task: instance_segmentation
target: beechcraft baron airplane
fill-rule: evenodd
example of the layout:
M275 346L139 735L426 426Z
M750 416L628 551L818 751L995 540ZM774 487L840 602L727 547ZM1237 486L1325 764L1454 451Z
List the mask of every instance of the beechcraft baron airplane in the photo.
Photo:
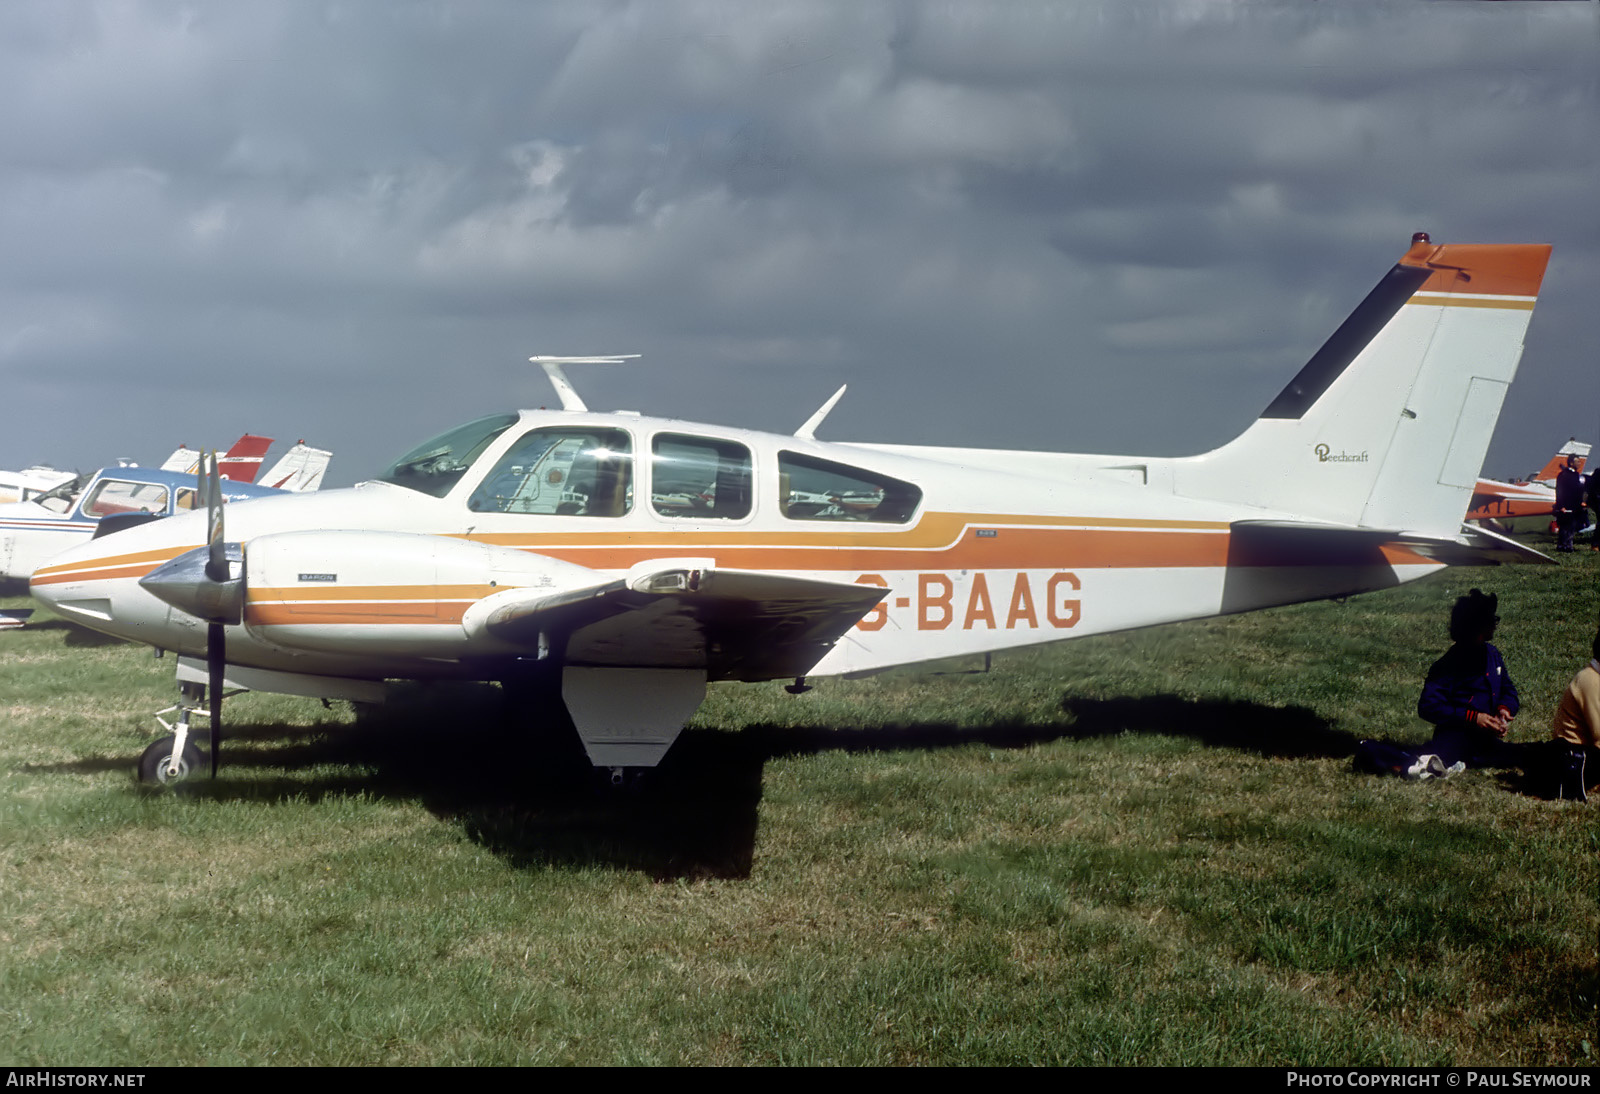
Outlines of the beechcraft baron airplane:
M1546 245L1436 245L1420 233L1399 261L1245 433L1215 451L1180 459L818 442L813 433L837 395L791 437L586 409L559 368L573 359L544 359L565 409L501 414L462 425L411 450L376 480L343 490L217 507L123 531L70 551L33 575L32 592L65 617L101 631L179 652L180 707L176 735L155 742L140 763L145 778L179 779L200 760L187 728L209 688L213 767L224 686L373 700L385 678L446 678L540 682L571 717L593 763L613 770L656 765L714 680L756 681L849 673L1385 588L1459 562L1549 559L1463 520L1551 251Z

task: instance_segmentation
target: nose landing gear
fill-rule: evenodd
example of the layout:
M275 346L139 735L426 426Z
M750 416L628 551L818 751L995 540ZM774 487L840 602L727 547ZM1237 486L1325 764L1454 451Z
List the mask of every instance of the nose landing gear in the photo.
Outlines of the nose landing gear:
M180 681L179 703L158 712L155 716L172 733L155 741L144 750L137 764L137 779L140 784L155 787L176 785L193 777L200 771L202 755L191 739L191 720L196 715L209 717L205 685ZM178 715L175 723L170 723L162 716L174 712Z

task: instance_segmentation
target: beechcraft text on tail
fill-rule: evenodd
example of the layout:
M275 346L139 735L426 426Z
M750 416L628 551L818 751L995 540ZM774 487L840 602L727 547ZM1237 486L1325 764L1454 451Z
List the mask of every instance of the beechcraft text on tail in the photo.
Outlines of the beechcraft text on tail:
M1463 521L1550 257L1547 245L1437 245L1422 234L1245 433L1214 451L1180 459L818 441L814 435L836 396L791 436L587 409L562 370L618 358L539 358L561 394L562 410L509 412L463 424L414 447L375 480L349 489L218 506L116 533L70 551L34 574L32 592L63 615L92 628L178 652L180 728L146 755L147 777L176 778L199 762L186 727L208 688L215 731L224 686L360 699L381 698L383 680L447 678L521 682L531 732L564 706L594 763L615 769L655 765L714 680L760 681L851 673L1384 588L1459 562L1547 561L1542 555Z

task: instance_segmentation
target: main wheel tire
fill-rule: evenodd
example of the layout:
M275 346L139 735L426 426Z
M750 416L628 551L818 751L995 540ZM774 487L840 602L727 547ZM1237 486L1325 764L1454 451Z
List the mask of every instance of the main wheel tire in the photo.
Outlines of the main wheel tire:
M201 755L192 740L186 743L177 765L179 771L175 774L168 773L176 737L169 735L154 742L145 749L138 762L137 773L139 783L152 786L173 785L197 776L200 770Z

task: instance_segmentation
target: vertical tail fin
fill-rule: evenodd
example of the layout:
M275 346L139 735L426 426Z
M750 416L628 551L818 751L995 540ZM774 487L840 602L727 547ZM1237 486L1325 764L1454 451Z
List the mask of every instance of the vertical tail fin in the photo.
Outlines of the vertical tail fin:
M1506 392L1520 359L1523 339L1551 250L1548 245L1436 245L1420 232L1408 251L1247 431L1220 449L1176 463L1176 491L1181 494L1239 501L1304 520L1452 536L1459 530Z
M181 443L160 466L160 470L171 471L187 474L197 474L199 467L200 451L190 449L185 445Z
M284 454L272 468L262 476L261 485L288 491L301 492L317 490L320 486L331 458L331 452L309 446L301 441Z
M219 460L221 477L230 481L248 483L253 482L264 460L264 456L272 443L272 438L243 434ZM199 474L201 452L180 444L161 466L162 470L191 474Z
M1533 476L1532 481L1553 486L1556 478L1565 467L1566 458L1570 455L1577 456L1577 469L1581 472L1584 468L1591 448L1589 444L1578 442L1572 437L1568 442L1561 446L1543 469Z
M234 482L253 483L264 461L264 457L273 442L272 438L245 434L225 453L218 458L220 477Z

